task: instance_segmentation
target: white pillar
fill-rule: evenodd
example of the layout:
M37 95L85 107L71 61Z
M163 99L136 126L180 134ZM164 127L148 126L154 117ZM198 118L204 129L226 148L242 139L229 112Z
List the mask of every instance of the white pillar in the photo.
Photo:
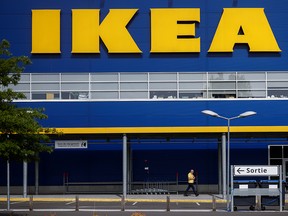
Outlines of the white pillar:
M126 198L127 194L127 138L126 134L123 134L123 197Z
M23 197L26 198L27 196L27 176L28 172L27 161L23 161Z

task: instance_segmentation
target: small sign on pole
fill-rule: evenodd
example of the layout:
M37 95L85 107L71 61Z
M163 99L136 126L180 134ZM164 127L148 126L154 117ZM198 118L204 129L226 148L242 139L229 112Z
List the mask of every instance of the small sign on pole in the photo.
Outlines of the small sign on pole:
M55 149L81 149L86 148L84 149L88 148L88 144L87 140L56 140L55 143Z

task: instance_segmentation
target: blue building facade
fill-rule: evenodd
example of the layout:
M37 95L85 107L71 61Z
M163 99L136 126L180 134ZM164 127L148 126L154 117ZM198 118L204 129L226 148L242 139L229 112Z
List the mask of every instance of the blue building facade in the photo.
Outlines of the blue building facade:
M25 55L30 57L33 63L26 68L18 87L10 87L25 94L28 99L14 102L19 106L28 107L43 107L49 118L40 123L45 127L52 127L64 132L62 137L51 137L50 145L54 145L55 140L87 140L89 146L84 149L55 149L52 154L41 154L39 166L39 186L61 185L68 172L71 182L122 182L122 135L126 134L131 148L131 181L175 181L186 181L186 174L192 168L198 171L199 184L208 185L219 185L219 147L222 137L227 131L227 122L222 119L202 115L202 110L212 110L224 116L232 117L249 110L256 111L257 115L242 119L236 119L231 122L231 164L267 165L271 163L269 145L281 146L284 152L278 159L277 164L283 165L284 177L288 176L286 165L288 158L287 154L288 110L287 34L288 2L281 0L276 3L268 0L225 0L218 2L213 1L157 0L152 1L134 0L78 0L64 1L10 0L0 2L0 16L3 21L0 27L0 38L8 40L11 44L11 50L14 55ZM108 19L111 11L124 9L137 10L124 27L140 50L136 53L124 51L112 52L109 42L120 46L124 39L119 35L106 38L99 32L99 52L87 51L75 51L81 44L74 24L78 21L83 21L83 29L88 30L83 20L76 20L76 12L82 15L84 20L89 21L93 30ZM250 8L263 11L264 26L269 27L280 50L269 50L264 46L266 38L269 32L250 32L250 23L240 19L236 33L228 29L224 35L220 47L227 42L226 38L235 37L231 52L221 50L212 52L210 50L226 9L242 9L245 14ZM199 17L178 18L176 26L180 28L175 40L199 44L199 48L186 48L177 50L177 41L175 51L153 51L154 32L153 25L156 20L161 22L161 15L154 16L156 9L178 11L181 15L183 9L197 9ZM59 11L59 20L47 25L48 30L57 24L60 33L50 33L59 40L59 46L48 40L47 43L59 48L59 52L47 51L47 47L41 48L34 33L45 32L45 27L38 29L42 22L46 23L45 15L40 25L34 24L44 11ZM22 164L16 163L11 165L18 171L11 174L12 185L21 185ZM29 164L28 185L35 185L34 164ZM85 17L85 10L94 10L96 16L99 10L99 22L91 21L91 17ZM1 176L5 176L5 161L1 161ZM263 42L255 47L259 50L251 51L258 40ZM163 38L169 48L168 36ZM0 185L5 185L5 179L1 178ZM149 177L145 169L148 165ZM35 15L35 11L40 13L39 17ZM111 28L116 28L112 21ZM41 49L37 53L32 50Z

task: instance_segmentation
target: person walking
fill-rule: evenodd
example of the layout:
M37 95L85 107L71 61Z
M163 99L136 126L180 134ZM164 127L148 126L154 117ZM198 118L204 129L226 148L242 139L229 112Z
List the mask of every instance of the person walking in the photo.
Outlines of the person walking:
M192 168L188 174L188 185L186 190L184 194L184 196L188 196L188 192L190 188L192 189L194 194L195 194L196 197L199 196L199 195L195 187L195 179L196 179L194 174L194 170Z

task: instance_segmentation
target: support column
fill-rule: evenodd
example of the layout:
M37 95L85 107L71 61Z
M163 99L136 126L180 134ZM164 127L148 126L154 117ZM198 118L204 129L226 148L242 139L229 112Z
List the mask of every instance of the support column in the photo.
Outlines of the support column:
M35 161L35 194L38 195L39 193L39 161L37 161L39 160Z
M222 162L222 139L218 139L218 193L221 194L222 194L223 190L223 177Z
M223 198L226 198L227 190L227 178L226 161L226 135L224 132L222 135L222 182L223 194Z
M127 192L130 193L132 189L132 155L131 144L129 140L127 142L127 182L128 180L127 185Z
M123 197L126 198L127 196L127 138L126 134L123 134Z
M28 170L27 161L23 161L23 197L26 198L27 196L27 182Z

